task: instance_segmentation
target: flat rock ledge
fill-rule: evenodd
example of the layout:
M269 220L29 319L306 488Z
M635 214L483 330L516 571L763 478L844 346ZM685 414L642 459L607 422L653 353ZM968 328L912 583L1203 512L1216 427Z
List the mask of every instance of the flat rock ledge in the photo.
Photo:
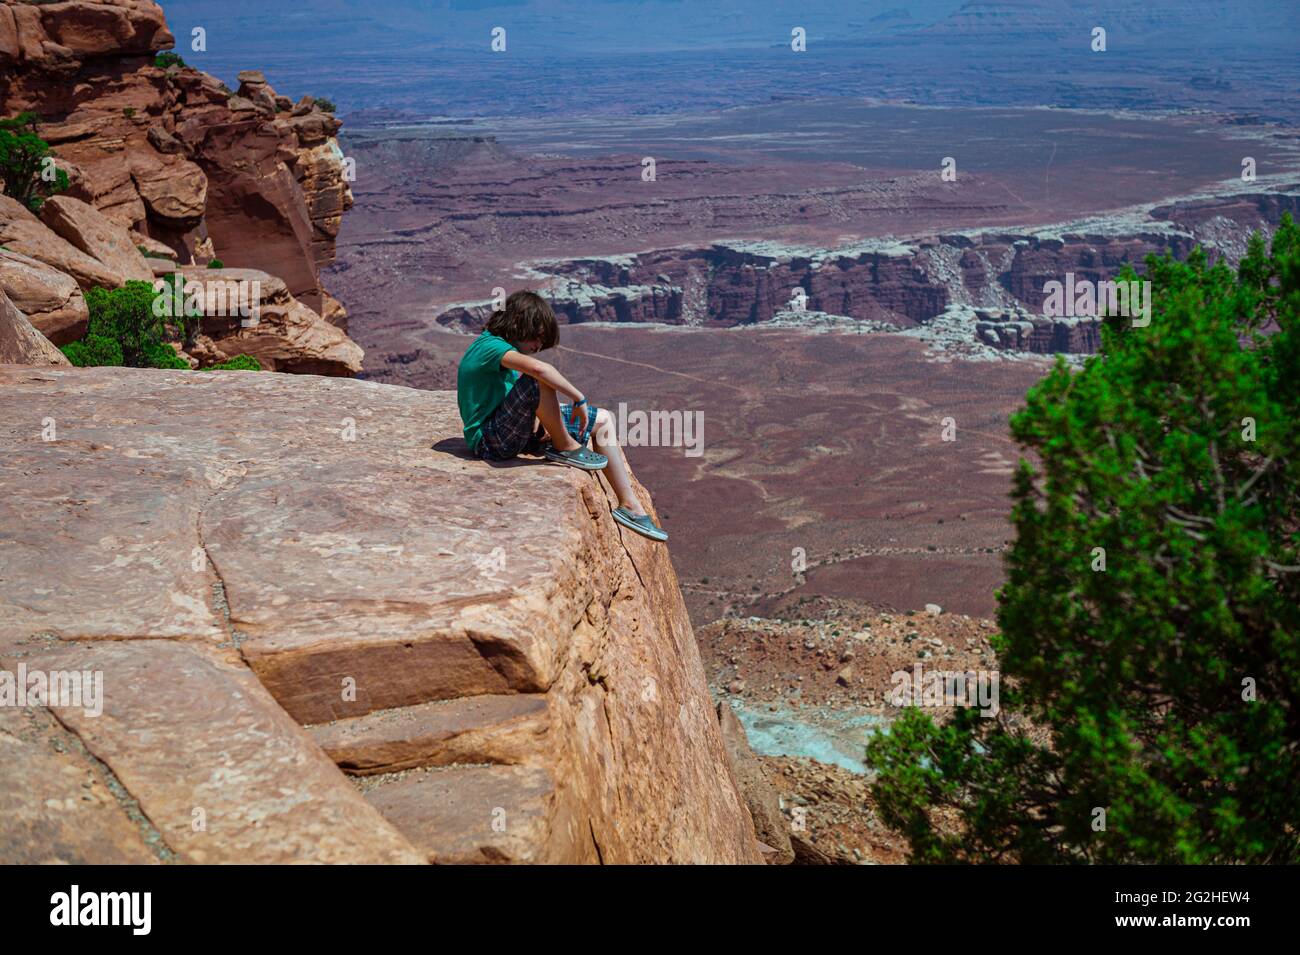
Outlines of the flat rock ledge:
M345 379L259 373L0 367L0 695L6 678L83 674L87 688L102 678L102 695L0 704L0 862L341 863L605 862L762 863L750 813L738 792L667 549L624 531L611 519L612 496L600 478L530 458L495 467L467 455L453 396Z

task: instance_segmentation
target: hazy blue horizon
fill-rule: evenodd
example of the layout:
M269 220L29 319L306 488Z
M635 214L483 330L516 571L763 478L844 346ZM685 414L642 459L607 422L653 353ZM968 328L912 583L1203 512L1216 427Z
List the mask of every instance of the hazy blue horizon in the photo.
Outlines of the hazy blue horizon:
M1038 105L1242 111L1255 101L1263 117L1300 120L1300 28L1292 4L1111 0L1082 7L1063 0L920 0L900 5L899 0L831 0L812 9L794 0L749 3L672 0L376 0L304 0L290 6L257 0L162 0L181 56L233 85L240 69L259 69L285 95L320 94L338 102L342 116L365 108L412 116L512 116L599 113L672 113L758 103L786 97L855 96L891 98L933 105ZM1108 48L1102 55L1089 49L1093 25L1106 27ZM789 48L792 26L806 29L808 51L797 55ZM505 55L489 48L493 26L506 29ZM191 50L191 29L206 29L207 51Z

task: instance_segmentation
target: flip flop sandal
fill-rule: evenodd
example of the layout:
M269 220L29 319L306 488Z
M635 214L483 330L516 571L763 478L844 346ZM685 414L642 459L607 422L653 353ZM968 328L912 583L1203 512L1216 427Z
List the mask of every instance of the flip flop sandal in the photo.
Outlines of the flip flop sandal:
M604 469L608 462L607 457L582 447L568 451L558 451L553 446L548 444L543 449L542 453L547 459L581 469L591 471L599 471Z
M619 507L612 511L612 515L616 522L643 536L656 541L665 542L668 538L667 532L658 527L649 515L635 517L623 507Z

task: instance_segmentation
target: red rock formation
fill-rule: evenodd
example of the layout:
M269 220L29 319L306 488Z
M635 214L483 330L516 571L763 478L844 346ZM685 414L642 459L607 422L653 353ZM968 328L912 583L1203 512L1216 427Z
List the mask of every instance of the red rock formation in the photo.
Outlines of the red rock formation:
M205 367L244 354L257 359L264 370L323 375L354 374L360 370L364 352L345 333L290 295L283 280L255 269L212 269L196 266L175 267L163 261L158 270L164 276L179 271L187 289L200 285L205 306L200 335L189 353ZM257 291L256 313L244 317L239 308L244 289Z
M69 365L68 360L29 322L27 318L10 300L4 292L0 289L0 364L47 365Z
M168 248L182 263L218 257L228 266L255 268L279 276L296 302L345 332L347 312L321 288L319 270L333 261L335 235L352 199L335 135L341 124L306 97L296 106L273 90L259 73L243 73L237 94L213 77L186 66L155 67L155 54L174 46L160 7L149 0L83 0L37 5L6 0L0 7L0 115L32 110L42 115L40 135L51 144L59 165L69 173L70 190L42 215L61 236L87 234L81 224L64 222L66 208L84 202L118 225ZM108 257L91 253L107 270L63 252L63 263L16 245L5 235L6 244L74 275L83 287L117 284L140 269L134 249ZM353 373L358 368L339 366L333 373Z
M153 272L145 258L131 241L129 233L107 219L94 207L68 196L55 196L44 202L41 211L41 219L53 231L71 244L105 265L122 280L153 281Z
M0 195L0 243L8 250L38 261L70 277L83 289L98 287L119 287L125 279L108 266L74 246L43 223L19 202L7 196Z
M12 250L0 249L0 288L27 317L37 329L56 345L62 345L82 337L87 329L88 311L80 286L73 277L38 260Z

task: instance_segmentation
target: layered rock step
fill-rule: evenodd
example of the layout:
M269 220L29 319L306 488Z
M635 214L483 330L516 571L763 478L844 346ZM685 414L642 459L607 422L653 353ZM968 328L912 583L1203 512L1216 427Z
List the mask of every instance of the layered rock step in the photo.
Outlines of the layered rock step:
M24 664L103 672L103 715L58 705L51 711L121 790L120 809L166 850L157 861L469 861L760 862L749 811L736 788L681 595L665 548L622 530L610 517L615 501L599 477L529 459L498 468L471 457L463 444L454 396L342 379L267 373L0 367L0 527L0 670ZM39 855L38 831L59 831L60 819L42 817L43 800L66 800L57 759L33 769L22 826L0 824L0 860ZM106 806L93 823L114 846L121 820ZM85 846L69 845L67 862L88 859Z
M20 711L4 707L4 740L19 739L17 752L4 751L6 781L0 800L0 853L5 861L245 863L417 863L423 861L397 831L363 799L239 661L205 647L167 640L134 640L49 646L14 645L0 657L0 666L12 673L75 674L82 678L80 696L67 705L29 706ZM41 744L41 735L55 735L48 713L77 741L47 750ZM98 700L91 685L97 674L103 689Z
M435 864L600 861L589 834L579 829L573 805L564 787L558 787L549 769L535 764L553 752L547 698L541 694L489 695L426 703L308 727L308 732L344 771L355 776L368 801Z
M337 765L349 774L362 776L455 763L521 763L538 750L549 727L546 697L538 694L474 696L376 712L360 717L306 727L309 733Z
M600 862L598 852L548 771L537 767L484 765L435 768L387 777L370 777L365 798L435 864Z

